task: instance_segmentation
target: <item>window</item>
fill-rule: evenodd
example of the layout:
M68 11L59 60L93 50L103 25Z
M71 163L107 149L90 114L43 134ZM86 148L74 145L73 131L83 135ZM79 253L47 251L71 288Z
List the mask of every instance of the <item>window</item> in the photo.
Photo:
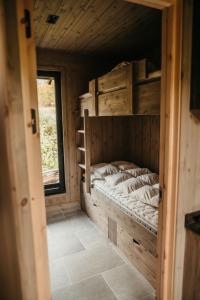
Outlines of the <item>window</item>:
M40 133L41 153L42 159L42 166L43 182L45 190L45 194L48 195L60 193L65 192L64 164L63 145L62 118L61 95L61 86L60 73L51 71L39 71L37 80L38 96L39 113Z

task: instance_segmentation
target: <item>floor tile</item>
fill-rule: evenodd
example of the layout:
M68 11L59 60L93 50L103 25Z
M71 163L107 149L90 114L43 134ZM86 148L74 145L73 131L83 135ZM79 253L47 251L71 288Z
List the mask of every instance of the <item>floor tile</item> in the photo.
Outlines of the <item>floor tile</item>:
M109 245L110 243L109 239L104 235L104 233L94 226L95 227L91 227L88 229L84 229L86 230L76 232L76 235L86 249L90 249L96 246L97 242L100 246L100 244L103 246Z
M107 285L101 276L97 276L90 279L86 280L85 280L79 283L57 291L53 294L53 300L117 300L113 293Z
M74 235L66 235L68 236L62 235L64 236L59 236L54 238L54 240L51 239L48 244L49 259L52 260L60 258L64 256L79 252L85 249L79 239Z
M153 296L154 291L150 284L143 278L137 270L133 268L128 265L124 264L124 265L114 268L103 273L102 275L108 286L112 288L112 290L117 296L119 300L145 300L150 299L148 300L154 299Z
M51 290L53 291L58 289L63 288L69 285L70 285L70 281L66 271L66 269L59 261L55 261L54 263L50 265L50 272L51 286Z
M76 283L80 281L88 278L110 269L120 265L124 264L124 261L120 257L111 247L107 246L98 246L98 247L83 251L66 257L62 259L63 263L66 267L69 276L72 283Z

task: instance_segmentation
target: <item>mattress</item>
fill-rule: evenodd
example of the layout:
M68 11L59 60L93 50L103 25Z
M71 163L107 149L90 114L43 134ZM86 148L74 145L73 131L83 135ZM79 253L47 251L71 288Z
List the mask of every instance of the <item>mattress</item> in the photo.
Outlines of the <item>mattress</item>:
M105 180L101 180L92 175L91 178L92 186L95 190L96 189L102 193L108 198L114 202L115 204L138 223L139 223L150 231L154 234L156 235L157 234L158 222L158 209L152 206L146 204L139 200L131 194L125 194L121 191L120 191L115 187L111 187Z

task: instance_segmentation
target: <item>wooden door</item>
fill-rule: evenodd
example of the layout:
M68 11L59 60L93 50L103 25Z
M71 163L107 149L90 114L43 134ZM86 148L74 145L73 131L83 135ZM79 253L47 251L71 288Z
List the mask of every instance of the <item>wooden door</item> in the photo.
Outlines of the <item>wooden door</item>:
M0 1L0 61L1 65L0 96L0 149L1 157L0 180L0 218L1 236L0 259L0 279L1 285L0 294L1 299L7 300L47 300L51 299L49 284L45 208L42 180L39 136L37 120L36 65L34 35L34 30L31 18L32 12L32 0ZM36 116L36 130L32 125Z

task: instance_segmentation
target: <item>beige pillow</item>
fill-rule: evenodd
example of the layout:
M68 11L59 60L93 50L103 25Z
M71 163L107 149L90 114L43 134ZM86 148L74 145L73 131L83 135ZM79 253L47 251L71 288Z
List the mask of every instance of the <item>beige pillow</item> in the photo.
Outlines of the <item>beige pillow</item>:
M138 166L133 163L128 163L126 164L122 164L118 165L118 167L120 170L127 171L125 170L140 168Z
M120 183L119 185L118 183L117 189L118 189L122 192L126 194L128 194L136 190L145 185L143 181L139 179L132 177L131 178L125 181Z
M115 161L111 162L111 164L117 167L122 164L129 164L129 162L125 161Z
M91 172L93 173L99 168L103 167L107 165L106 163L97 163L99 164L92 165L90 169Z
M97 177L103 177L114 174L119 172L118 168L110 164L108 164L100 168L97 168L94 173Z
M153 187L159 189L160 188L160 184L158 183L157 183L153 185Z
M134 169L129 169L125 171L127 172L133 176L133 177L137 177L142 175L151 173L149 169L145 168L138 168Z
M118 184L127 180L132 177L131 175L125 172L120 172L122 173L119 173L107 176L105 178L106 183L107 183L113 187L114 186L118 185Z
M146 184L153 185L159 183L159 175L155 173L151 173L149 174L145 174L137 177L140 179L146 183Z
M141 201L146 204L156 207L158 207L159 203L159 189L153 188L152 186L146 185L138 189L134 192L131 194L138 199L137 200Z
M120 170L125 171L125 170L138 168L139 167L135 164L131 162L123 161L114 161L116 162L112 162L111 164L117 166Z

